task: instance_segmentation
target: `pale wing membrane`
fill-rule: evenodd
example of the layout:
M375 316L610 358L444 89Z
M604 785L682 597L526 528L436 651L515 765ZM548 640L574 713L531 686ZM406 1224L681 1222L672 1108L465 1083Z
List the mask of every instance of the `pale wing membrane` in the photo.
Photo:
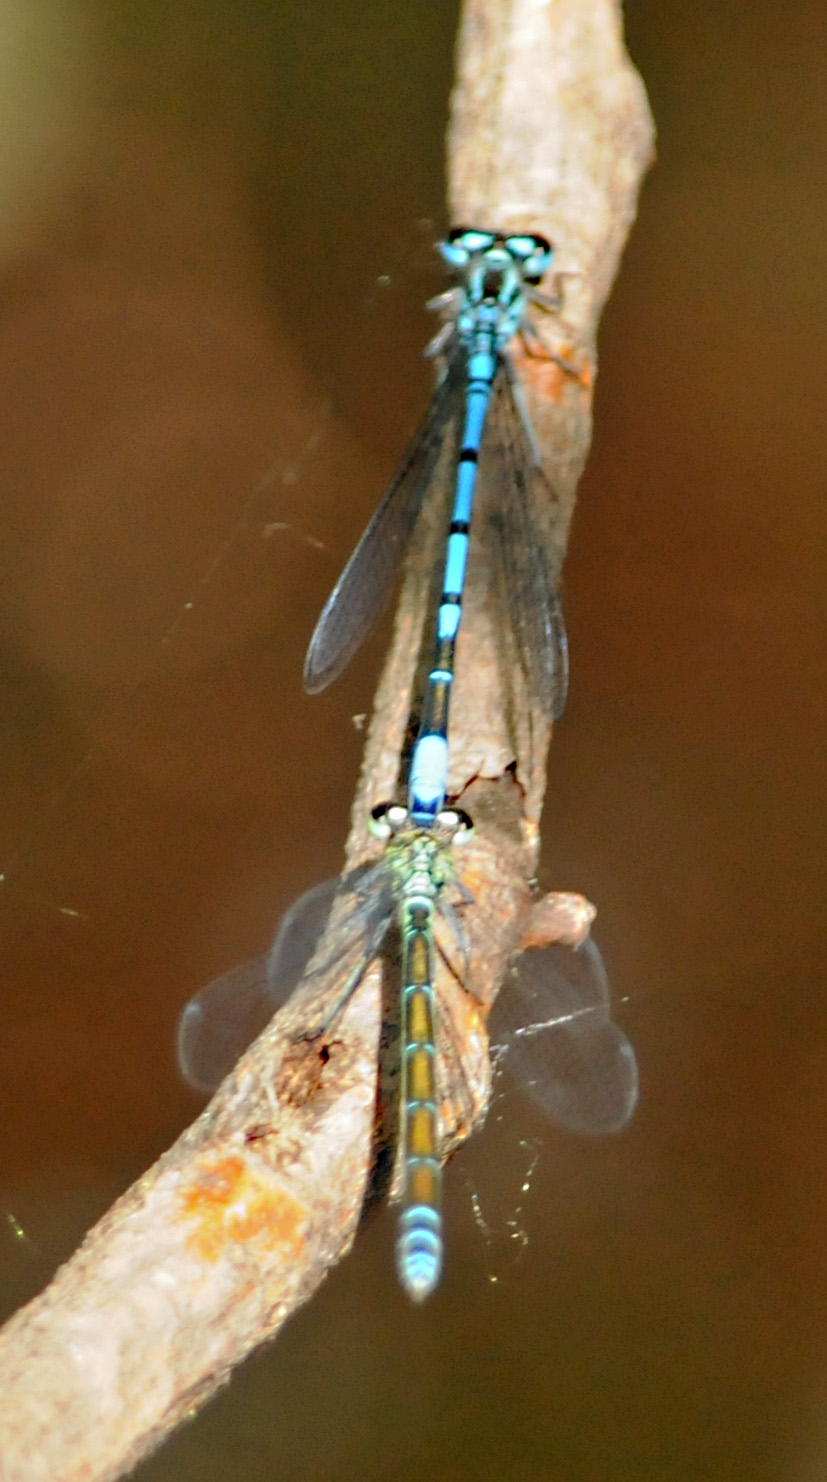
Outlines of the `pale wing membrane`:
M198 1091L212 1092L276 1012L288 999L305 972L328 921L339 890L352 890L358 898L327 958L315 971L322 974L336 961L359 963L360 954L366 964L379 948L394 906L383 872L375 866L343 881L339 876L314 887L301 896L283 917L270 952L232 969L210 982L186 1003L179 1020L177 1039L178 1064L183 1078Z
M493 1007L489 1023L492 1044L500 1048L502 1067L521 1089L525 1089L545 1113L571 1131L592 1136L619 1130L630 1120L638 1098L638 1074L635 1053L625 1033L610 1019L609 987L599 948L590 938L577 950L557 944L525 952L518 961L512 981L507 982Z
M177 1055L179 1070L184 1080L197 1091L210 1093L229 1072L245 1049L265 1027L274 1010L268 994L267 975L268 953L230 970L209 983L188 1001L180 1015L177 1033Z
M504 583L508 618L517 642L520 659L533 697L551 719L559 719L565 707L568 684L568 648L565 625L545 529L536 512L539 507L553 507L557 502L552 486L537 463L516 402L505 365L496 380L484 443L485 470L493 485L495 497L489 502L488 538L494 550Z
M397 474L357 544L322 611L308 647L304 670L304 687L311 693L320 691L339 676L362 643L387 602L396 574L406 551L424 497L434 477L451 424L458 424L465 388L464 356L453 354L431 400L429 409L410 443Z

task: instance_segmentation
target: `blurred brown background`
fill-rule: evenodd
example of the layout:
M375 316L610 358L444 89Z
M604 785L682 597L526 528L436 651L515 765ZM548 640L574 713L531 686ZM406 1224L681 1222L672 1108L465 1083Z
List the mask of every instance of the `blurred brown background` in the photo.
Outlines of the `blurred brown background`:
M641 1065L641 1107L627 1134L592 1145L554 1131L519 1097L508 1097L449 1173L449 1253L445 1284L424 1312L412 1312L394 1284L391 1217L378 1218L314 1300L206 1413L137 1474L148 1482L391 1479L518 1482L811 1482L827 1472L827 1000L824 979L825 478L827 11L737 0L686 9L636 0L627 7L628 43L650 89L660 153L602 330L595 445L583 483L565 581L574 675L569 710L555 738L544 852L546 884L584 890L600 905L599 936ZM369 708L383 635L332 691L312 701L299 688L303 650L319 607L383 486L428 393L423 300L442 285L430 244L444 227L443 142L456 16L453 5L198 3L18 3L3 8L0 59L0 850L3 975L0 999L0 1291L6 1313L41 1287L95 1217L179 1132L200 1104L176 1080L173 1034L181 1003L210 977L264 948L282 910L303 888L337 871L362 744L351 717ZM472 1193L492 1230L479 1230Z

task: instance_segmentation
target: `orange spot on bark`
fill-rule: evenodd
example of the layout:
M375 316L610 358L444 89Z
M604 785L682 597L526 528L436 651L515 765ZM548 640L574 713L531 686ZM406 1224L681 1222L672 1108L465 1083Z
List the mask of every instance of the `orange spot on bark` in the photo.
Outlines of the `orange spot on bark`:
M202 1260L216 1262L230 1243L257 1243L269 1250L287 1247L291 1254L298 1254L304 1242L302 1228L307 1212L304 1206L285 1192L270 1178L265 1178L240 1155L228 1155L201 1161L195 1180L181 1194L183 1216L194 1223L188 1242L189 1246Z
M487 862L476 862L466 858L462 860L461 880L463 887L469 891L472 896L476 897L483 894L490 883L491 870Z
M480 1035L486 1031L487 1010L466 995L460 1007L457 1027L461 1036L461 1048L467 1048L470 1044L476 1047L479 1041Z
M566 341L555 341L553 347L558 360L544 354L524 354L515 349L512 353L517 363L521 380L533 388L536 394L553 402L559 402L568 382L575 382L583 391L592 392L594 372L591 360L583 351Z

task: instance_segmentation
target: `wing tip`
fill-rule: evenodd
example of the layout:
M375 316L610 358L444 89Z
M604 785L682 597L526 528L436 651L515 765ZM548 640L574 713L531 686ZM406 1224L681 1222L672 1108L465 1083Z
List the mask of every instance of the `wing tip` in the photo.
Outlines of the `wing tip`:
M325 662L319 657L312 645L306 656L303 671L303 686L306 693L311 694L317 694L329 686L339 676L347 661L342 662L341 657Z

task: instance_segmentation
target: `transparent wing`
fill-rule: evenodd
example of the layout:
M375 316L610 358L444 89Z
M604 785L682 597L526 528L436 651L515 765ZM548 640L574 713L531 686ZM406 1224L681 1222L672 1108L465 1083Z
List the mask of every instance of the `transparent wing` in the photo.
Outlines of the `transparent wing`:
M569 671L567 638L552 551L548 549L545 522L538 521L537 510L556 506L556 494L537 460L536 453L529 440L507 366L503 364L495 383L483 447L484 466L488 477L493 478L496 496L491 502L487 534L502 575L509 620L517 641L521 662L534 697L552 719L558 719L565 709Z
M308 647L304 669L304 685L309 692L320 691L338 677L363 642L386 603L396 574L409 542L421 504L434 477L447 438L458 437L458 417L464 397L464 362L461 355L453 354L433 396L428 411L408 447L400 469L357 544L322 611Z
M617 1131L629 1121L638 1098L638 1074L635 1053L625 1033L611 1020L609 984L599 949L591 937L577 949L556 944L524 952L516 966L513 979L505 985L492 1010L489 1025L492 1044L498 1053L498 1063L545 1113L573 1132L593 1135Z
M208 1092L216 1087L291 994L302 977L326 927L338 892L353 890L356 901L319 972L325 972L335 960L356 958L359 953L375 955L394 906L381 864L343 880L338 876L312 888L300 897L286 913L279 926L270 952L233 968L210 982L187 1002L180 1016L177 1037L177 1058L182 1077L197 1090Z
M177 1059L181 1075L195 1090L211 1092L229 1072L244 1050L263 1029L274 1011L268 995L267 973L268 953L232 969L213 980L188 1001L180 1015L177 1033Z

